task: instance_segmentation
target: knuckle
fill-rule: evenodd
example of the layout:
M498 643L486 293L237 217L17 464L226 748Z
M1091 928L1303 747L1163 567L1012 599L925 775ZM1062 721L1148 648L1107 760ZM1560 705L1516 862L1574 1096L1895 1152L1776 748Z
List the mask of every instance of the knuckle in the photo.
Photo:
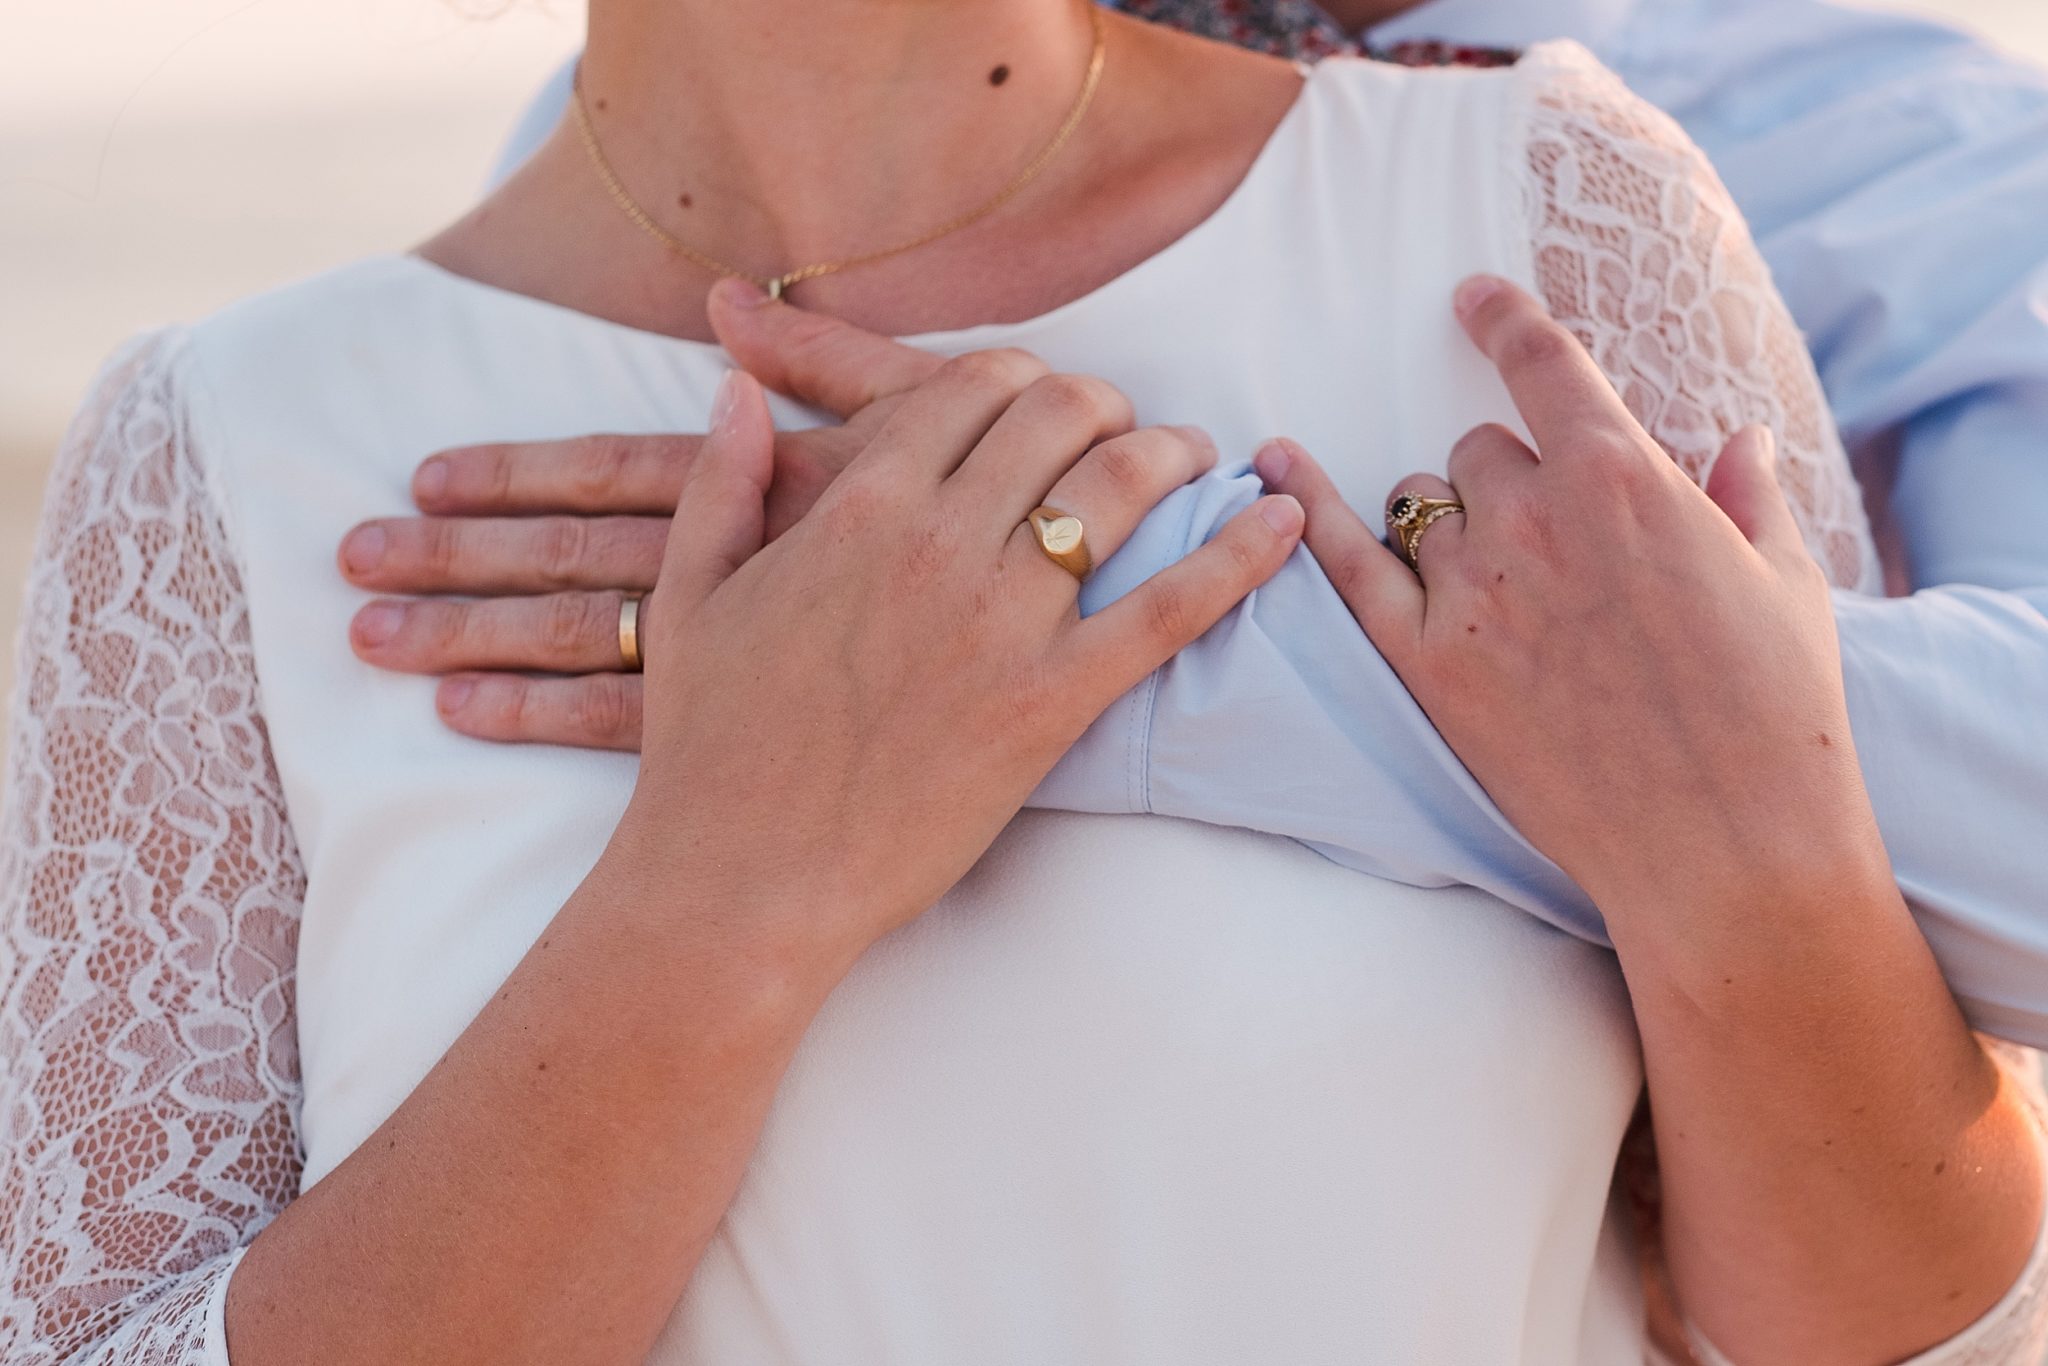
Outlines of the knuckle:
M1156 483L1155 472L1162 465L1155 445L1135 434L1131 437L1117 439L1098 446L1089 458L1097 474L1113 496L1132 498L1148 495Z
M468 496L467 500L486 507L503 506L509 501L514 483L512 446L499 444L461 448L441 454L448 472L446 495Z
M446 580L461 559L462 523L454 519L426 518L419 522L419 540L418 549L423 569L435 576Z
M1230 564L1234 583L1243 585L1254 582L1265 569L1268 557L1266 545L1255 541L1250 536L1228 535L1219 538L1215 542Z
M1452 448L1449 464L1452 469L1467 468L1503 446L1506 442L1519 440L1506 427L1497 423L1486 423L1472 429L1459 438Z
M835 531L848 532L884 519L893 521L901 495L896 488L875 474L854 472L829 485L819 511Z
M1504 326L1499 343L1499 356L1502 366L1527 369L1548 368L1571 359L1580 348L1579 341L1549 318L1531 315L1513 318Z
M564 593L547 599L538 622L541 643L549 658L562 659L575 657L595 638L601 613L600 594Z
M1027 399L1057 417L1086 425L1098 425L1128 410L1128 404L1121 392L1107 382L1091 376L1062 372L1044 375L1031 384L1026 394Z
M1206 429L1196 425L1172 425L1159 430L1168 434L1178 442L1180 449L1186 453L1194 470L1200 472L1213 468L1219 462L1220 454L1214 439Z
M549 709L548 698L534 681L514 675L506 678L506 694L500 713L500 723L503 733L510 737L535 737L543 734Z
M579 439L573 444L567 470L570 492L580 503L587 504L604 498L606 494L620 487L630 471L635 459L635 439L614 435L596 435Z
M975 389L1019 393L1046 372L1044 364L1028 352L1012 348L998 348L968 353L947 362L939 373L954 381Z
M1317 558L1333 587L1348 600L1363 591L1369 582L1368 545L1348 539L1342 546L1319 553Z
M470 606L462 603L419 604L407 613L408 621L420 630L423 645L439 658L458 657L473 638L473 615Z
M590 523L582 517L565 516L544 519L534 528L535 542L533 549L536 564L545 581L559 586L576 580L591 551Z
M581 680L575 690L569 706L567 719L574 732L583 737L599 740L613 739L623 734L627 727L629 708L624 680L620 675L604 674Z
M1190 638L1194 619L1194 606L1186 589L1178 584L1160 584L1149 596L1146 605L1147 625L1156 641L1163 645L1175 644Z
M813 361L826 357L844 335L844 328L836 320L820 314L785 309L779 317L782 327L781 337L789 355L809 361Z

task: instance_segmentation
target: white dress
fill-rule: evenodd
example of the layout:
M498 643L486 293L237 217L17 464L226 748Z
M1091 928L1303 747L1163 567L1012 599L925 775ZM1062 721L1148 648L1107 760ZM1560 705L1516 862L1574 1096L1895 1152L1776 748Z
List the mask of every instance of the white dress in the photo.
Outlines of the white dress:
M427 681L374 672L350 656L345 625L360 600L331 567L340 535L360 518L403 513L417 460L449 444L603 431L700 429L725 357L389 257L371 260L139 343L114 361L63 452L33 573L0 839L0 1061L0 1353L9 1363L222 1364L222 1295L239 1250L299 1190L321 1179L400 1103L503 979L598 855L634 781L630 756L474 743L439 726ZM735 1202L651 1361L713 1363L1639 1363L1646 1353L1636 1262L1609 1186L1643 1076L1614 959L1470 889L1421 890L1350 873L1283 839L1152 817L1025 813L938 908L869 952L807 1033ZM1276 431L1301 437L1365 506L1480 419L1514 419L1498 383L1456 333L1445 302L1456 279L1483 268L1540 286L1676 457L1698 475L1734 425L1774 420L1813 546L1841 580L1868 562L1844 464L1804 353L1718 183L1670 124L1639 106L1576 48L1553 47L1502 73L1420 72L1342 60L1320 66L1240 189L1207 223L1126 276L1037 320L918 339L942 352L1016 344L1123 386L1143 419L1202 423L1234 455ZM2014 1362L2048 1338L2040 1256L2001 1306L1927 1362Z

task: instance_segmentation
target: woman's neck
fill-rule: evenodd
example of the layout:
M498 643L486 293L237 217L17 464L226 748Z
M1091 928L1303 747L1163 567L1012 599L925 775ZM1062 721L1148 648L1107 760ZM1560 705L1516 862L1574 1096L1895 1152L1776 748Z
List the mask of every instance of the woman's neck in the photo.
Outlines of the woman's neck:
M968 211L998 192L1052 135L1080 89L1094 36L1084 0L601 0L593 6L580 80L593 127L625 186L658 223L741 270L766 276L829 257L890 246L910 230Z
M595 0L581 84L604 155L631 196L667 232L737 271L769 277L812 263L893 247L973 210L1003 190L1055 134L1081 89L1095 35L1087 0ZM1300 78L1287 63L1112 15L1100 90L1069 142L1025 189L994 213L912 251L796 285L795 301L881 331L910 333L1029 318L1096 288L1174 241L1215 210L1242 178L1299 90ZM647 330L700 339L710 336L703 300L716 275L641 232L608 196L571 120L496 194L420 249L425 257L461 275Z

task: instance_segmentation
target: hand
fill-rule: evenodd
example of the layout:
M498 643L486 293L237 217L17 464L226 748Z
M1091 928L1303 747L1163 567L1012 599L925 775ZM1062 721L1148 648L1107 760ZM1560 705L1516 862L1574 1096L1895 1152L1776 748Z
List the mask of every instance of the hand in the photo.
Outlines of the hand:
M1302 512L1290 498L1266 497L1229 522L1217 538L1085 621L1078 616L1078 580L1043 553L1023 520L1045 502L1082 517L1096 557L1112 554L1162 494L1211 458L1186 432L1131 431L1128 402L1101 381L1056 375L1024 352L983 352L945 364L907 396L806 518L764 550L773 429L757 382L737 371L725 381L709 435L686 476L658 582L648 601L644 761L621 835L634 863L678 870L700 898L797 918L790 935L856 954L872 939L935 901L973 863L1065 750L1108 705L1205 630L1282 564L1298 538Z
M1475 429L1450 454L1447 480L1415 474L1395 489L1463 500L1468 512L1435 521L1419 543L1419 575L1378 540L1304 451L1282 442L1262 450L1258 466L1269 487L1295 494L1308 513L1307 543L1361 623L1449 743L1513 823L1614 917L1624 907L1668 898L1676 885L1758 906L1883 857L1851 744L1829 593L1774 480L1771 433L1750 428L1731 439L1703 494L1635 421L1585 350L1528 295L1502 281L1478 280L1460 290L1460 315L1471 337L1499 369L1539 449L1497 426ZM1771 896L1739 900L1759 886Z
M691 435L612 436L479 446L440 452L422 463L412 485L421 517L376 519L350 530L337 557L345 579L382 595L359 610L350 628L351 647L366 662L394 671L449 677L436 696L440 715L453 729L479 738L630 750L640 746L642 680L619 672L617 630L621 597L653 586L679 491L704 438ZM767 534L771 540L796 522L895 409L902 392L937 371L941 358L788 305L769 305L760 290L729 280L712 291L710 316L720 340L742 365L768 385L844 420L844 424L775 435L774 478L767 501ZM479 695L477 673L489 673L490 691ZM517 705L500 705L509 689Z

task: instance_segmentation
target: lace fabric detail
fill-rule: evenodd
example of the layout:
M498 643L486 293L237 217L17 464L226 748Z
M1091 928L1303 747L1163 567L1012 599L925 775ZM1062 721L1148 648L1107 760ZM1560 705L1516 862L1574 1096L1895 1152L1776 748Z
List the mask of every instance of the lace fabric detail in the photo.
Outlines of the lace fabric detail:
M1809 352L1734 202L1704 156L1670 118L1630 93L1618 78L1576 44L1554 43L1532 49L1516 72L1528 105L1522 142L1510 149L1509 166L1522 172L1524 221L1515 231L1531 243L1533 275L1552 314L1578 335L1646 430L1703 486L1726 440L1746 424L1767 423L1778 436L1778 474L1810 550L1835 586L1875 591L1882 580L1862 500Z
M299 1081L293 997L296 931L305 882L260 713L242 580L195 455L180 386L185 338L175 331L142 339L111 360L59 453L30 576L0 813L0 1054L6 1096L0 1124L0 1357L14 1365L195 1366L208 1361L209 1325L236 1253L296 1192L301 1161L296 1127Z
M296 1193L300 1169L293 972L304 875L262 721L240 572L207 489L179 386L188 361L182 333L137 342L108 365L60 454L31 576L0 816L0 1355L22 1366L226 1366L218 1345L219 1302L239 1251ZM1869 584L1873 562L1853 482L1804 349L1719 182L1682 136L1575 49L1543 49L1517 76L1529 95L1525 126L1512 130L1511 170L1524 185L1532 257L1549 305L1580 334L1646 426L1701 481L1726 434L1748 421L1771 421L1782 435L1780 471L1816 553L1837 583ZM2013 1362L2048 1329L2048 1263L1953 1355L1928 1355L1947 1366Z
M1810 551L1836 586L1874 591L1882 580L1861 497L1810 355L1735 205L1705 158L1673 121L1629 92L1619 79L1576 44L1546 44L1528 54L1517 72L1527 103L1522 132L1507 161L1525 174L1515 230L1531 243L1533 275L1551 313L1579 336L1639 421L1694 480L1704 486L1726 438L1750 423L1768 423L1779 436L1778 476ZM1999 1305L1957 1338L1914 1359L1912 1366L2022 1366L2048 1353L2048 1226L2021 1278ZM2003 1043L1989 1045L2010 1082L2048 1126L2039 1054ZM1710 1344L1689 1333L1699 1366L1730 1366ZM1624 1171L1629 1186L1655 1185L1650 1172Z

